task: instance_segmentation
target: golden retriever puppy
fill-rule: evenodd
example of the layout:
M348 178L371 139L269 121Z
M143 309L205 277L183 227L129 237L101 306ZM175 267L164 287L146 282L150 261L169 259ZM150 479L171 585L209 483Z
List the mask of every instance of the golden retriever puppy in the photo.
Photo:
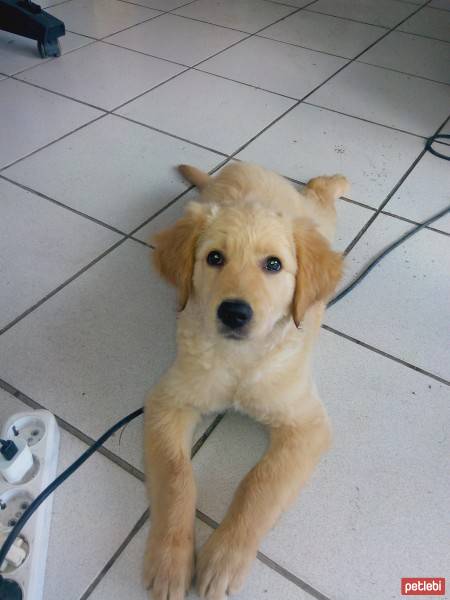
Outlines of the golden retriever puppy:
M271 443L265 455L240 483L225 519L200 552L195 568L198 594L207 600L221 600L240 589L263 537L296 496L330 443L330 425L312 379L310 363L313 345L318 334L324 309L341 276L342 256L329 248L335 226L335 199L345 192L348 184L343 176L321 177L311 180L301 194L281 176L253 165L238 163L226 167L214 178L190 166L179 167L184 176L201 190L199 200L190 203L181 219L155 237L154 264L161 275L178 289L180 311L177 332L177 354L174 362L149 397L145 411L145 458L151 510L151 526L145 560L145 580L154 600L183 600L194 573L194 522L196 494L190 457L192 430L202 414L232 408L252 416L270 429Z

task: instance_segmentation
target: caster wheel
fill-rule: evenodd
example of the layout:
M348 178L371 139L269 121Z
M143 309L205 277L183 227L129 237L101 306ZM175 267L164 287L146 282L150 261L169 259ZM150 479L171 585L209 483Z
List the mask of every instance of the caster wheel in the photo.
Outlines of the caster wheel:
M60 44L58 39L53 40L45 42L38 41L38 50L41 58L54 57L59 57L61 54L61 49Z

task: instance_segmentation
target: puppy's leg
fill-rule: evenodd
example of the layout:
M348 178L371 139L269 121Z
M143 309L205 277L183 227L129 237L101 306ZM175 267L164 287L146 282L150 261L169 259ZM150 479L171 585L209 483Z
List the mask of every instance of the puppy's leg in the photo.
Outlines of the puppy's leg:
M210 178L209 173L204 172L197 168L189 165L179 165L178 168L179 172L183 175L183 177L193 184L201 190L209 182Z
M193 572L194 552L194 523L196 494L190 458L190 449L193 429L199 417L197 412L189 408L172 408L155 396L149 399L145 412L145 454L147 478L151 512L151 528L148 540L144 568L144 580L153 600L183 600L191 582Z
M310 475L321 455L328 447L330 439L330 431L327 418L324 414L304 424L296 426L282 426L271 429L271 443L269 449L263 458L247 475L239 486L229 509L221 525L212 535L201 551L197 563L197 584L200 595L208 600L223 600L226 594L236 593L241 586L255 556L259 545L264 535L274 524L282 511L286 509Z

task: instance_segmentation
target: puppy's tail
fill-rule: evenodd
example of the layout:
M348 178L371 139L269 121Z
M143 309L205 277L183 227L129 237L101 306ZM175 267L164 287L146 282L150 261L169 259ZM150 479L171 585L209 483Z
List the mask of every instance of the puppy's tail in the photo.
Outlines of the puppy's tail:
M307 184L305 189L306 193L312 192L319 201L319 202L325 206L333 206L335 200L349 191L350 187L348 180L343 175L336 175L332 176L324 176L311 179Z
M195 167L188 165L178 165L178 169L182 176L201 190L209 182L210 176L206 173Z

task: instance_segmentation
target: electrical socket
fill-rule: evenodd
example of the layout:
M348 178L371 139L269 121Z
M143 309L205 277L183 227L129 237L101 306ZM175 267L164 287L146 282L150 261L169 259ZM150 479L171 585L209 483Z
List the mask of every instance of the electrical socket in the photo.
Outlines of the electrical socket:
M12 528L23 513L33 500L33 498L30 493L22 489L16 490L10 489L1 493L0 516L0 527L2 531L5 531Z
M19 483L10 484L0 474L0 531L8 533L35 497L55 479L59 445L59 430L55 418L49 411L37 410L17 414L9 418L2 429L0 437L4 439L20 440L28 445L33 455L33 465ZM10 583L20 587L23 600L43 600L44 578L50 528L52 497L51 494L25 525L20 536L22 541L21 546L26 552L26 557L18 567L10 563L2 565L4 569L1 573Z

